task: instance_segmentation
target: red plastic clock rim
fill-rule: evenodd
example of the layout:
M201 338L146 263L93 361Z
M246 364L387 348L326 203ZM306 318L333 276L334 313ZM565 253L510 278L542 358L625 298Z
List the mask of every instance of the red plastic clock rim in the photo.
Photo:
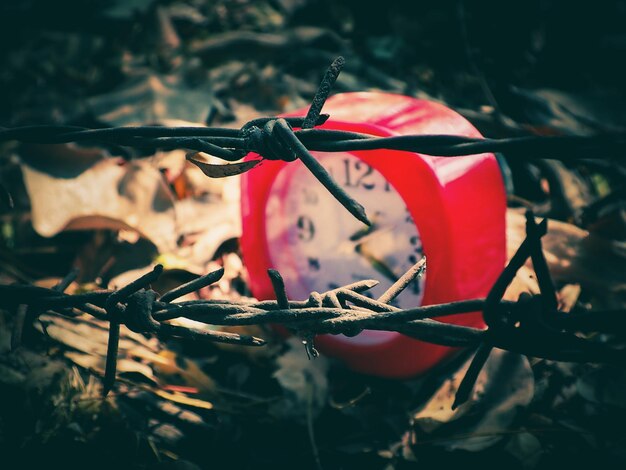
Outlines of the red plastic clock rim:
M504 189L496 160L491 154L453 159L424 156L409 152L385 151L351 152L379 171L403 198L418 228L424 250L428 257L428 270L423 305L484 296L505 262L504 215L506 206ZM441 133L481 136L460 114L438 103L385 93L349 93L332 97L324 109L331 112L331 119L321 127L385 136L398 135L389 123L400 114L425 119L431 118L426 127L433 128L433 118L443 122ZM316 345L323 353L343 359L354 370L386 377L407 377L427 371L454 351L450 348L425 343L397 333L384 343L356 346L329 335L317 336ZM253 294L260 299L274 298L273 289L265 271L272 266L265 232L265 208L274 179L287 163L280 161L265 161L242 178L242 216L243 232L241 243L244 260L248 270ZM393 102L404 107L400 113L390 113L379 121L359 123L332 120L334 101L349 107L351 95L360 102L369 98ZM439 319L451 323L483 327L481 315L475 313ZM418 133L419 127L401 121L405 133ZM420 184L405 175L413 173ZM489 260L473 266L481 258ZM385 163L386 159L393 160L394 164ZM482 250L479 258L475 250ZM292 115L305 115L303 111ZM378 125L382 120L387 126Z

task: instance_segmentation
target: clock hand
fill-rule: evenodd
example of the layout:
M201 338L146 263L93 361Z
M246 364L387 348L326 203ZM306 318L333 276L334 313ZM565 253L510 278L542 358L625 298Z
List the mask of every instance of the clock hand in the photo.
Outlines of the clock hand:
M370 252L366 249L364 249L363 243L356 244L355 252L364 257L371 265L374 269L384 276L393 283L397 282L398 278L388 265L383 261L377 258Z
M355 242L379 229L380 227L378 220L381 214L381 211L376 211L372 217L371 223L369 226L361 227L349 237L349 241Z
M379 229L379 227L378 223L372 221L372 225L362 228L353 233L349 238L350 241L355 242L370 234L375 231Z
M370 227L359 230L348 237L348 239L341 242L337 248L341 253L348 254L358 250L358 246L365 244L378 237L395 229L396 226L387 225L381 226L374 223L373 229L370 229Z

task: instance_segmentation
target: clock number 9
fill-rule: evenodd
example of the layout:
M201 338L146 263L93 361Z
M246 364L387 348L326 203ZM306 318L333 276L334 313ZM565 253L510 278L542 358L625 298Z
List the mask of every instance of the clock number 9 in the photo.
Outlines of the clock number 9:
M296 224L297 228L297 235L298 239L305 242L309 242L314 238L315 234L315 227L313 221L307 216L302 215L298 217Z

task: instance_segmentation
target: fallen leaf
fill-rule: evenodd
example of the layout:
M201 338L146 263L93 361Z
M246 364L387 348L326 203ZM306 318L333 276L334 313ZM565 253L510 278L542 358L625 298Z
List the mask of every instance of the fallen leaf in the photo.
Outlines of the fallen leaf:
M187 358L170 350L164 350L159 354L163 360L159 363L154 365L155 370L162 382L180 384L197 388L200 393L214 393L217 387L215 381L203 372L199 363L193 360Z
M522 293L534 295L541 293L539 287L535 272L527 266L522 266L516 273L511 283L507 288L503 297L504 300L516 301Z
M94 116L101 121L114 126L121 126L155 124L176 125L205 122L214 100L211 84L206 83L199 87L193 88L185 84L182 75L158 75L151 71L137 73L122 85L111 92L90 98L88 102L88 106Z
M36 170L61 178L72 178L77 176L102 160L110 156L105 150L96 148L82 147L73 143L55 145L43 144L21 144L19 151L20 160Z
M289 348L286 352L277 358L278 369L273 375L285 392L284 398L275 408L275 412L281 416L290 417L301 420L306 419L308 414L317 415L325 405L328 397L328 380L327 376L328 364L327 360L322 356L309 360L306 353L301 339L293 337L287 341Z
M612 304L621 307L619 299L615 300L611 297L626 291L626 243L603 238L571 224L549 219L547 233L542 239L543 252L551 274L555 281L561 283L577 283L584 289L588 289L606 302L609 309ZM522 212L516 209L507 209L507 250L509 259L525 238L526 219ZM530 268L532 264L529 259L526 264Z
M603 96L579 93L575 94L553 89L540 89L532 90L515 87L511 87L511 92L520 101L518 106L526 121L534 126L547 128L574 135L584 135L595 134L599 132L616 132L623 131L626 126L623 110L626 103L623 96L614 94Z
M583 398L594 403L626 409L626 397L624 393L626 389L626 374L622 368L606 366L600 368L595 368L578 379L576 386L578 391Z
M83 368L94 372L101 376L104 376L105 364L105 357L86 354L71 351L67 351L63 354L75 364ZM122 358L117 360L117 374L132 373L140 374L149 380L151 383L156 385L154 374L151 367L135 360Z
M137 13L145 13L151 6L154 2L154 0L130 0L122 2L112 2L107 7L104 13L107 16L114 18L132 19Z
M148 161L134 161L121 165L118 159L108 159L99 162L73 179L59 178L37 170L27 165L23 165L24 180L31 201L33 224L36 231L42 236L51 237L64 230L77 229L133 229L152 241L162 252L176 247L176 223L171 195L165 185L161 173Z
M125 396L121 395L121 397L144 402L149 405L185 424L204 427L205 425L204 421L201 416L194 412L182 408L169 400L164 400L157 395L153 391L141 390L129 390Z
M171 424L167 423L163 423L155 419L150 419L148 422L149 429L151 430L151 434L160 441L166 443L171 446L174 446L178 444L180 440L184 438L184 433L175 426Z
M212 178L220 178L238 175L248 171L258 165L262 161L261 159L251 160L229 164L210 164L197 159L197 157L203 155L202 153L195 153L195 154L187 156L187 160L195 165L202 170L205 175Z
M40 320L45 324L48 335L54 340L82 353L102 358L106 356L108 340L108 323L85 315L74 318L68 318L57 315L45 314L40 316ZM131 331L122 326L120 333L119 353L121 357L141 359L151 363L158 363L164 361L163 357L155 352L160 349L155 342L147 339L142 335ZM39 322L34 324L41 332L42 328Z
M156 390L155 393L160 397L173 402L184 405L202 409L209 410L213 409L213 404L204 400L199 399L190 397L181 393L170 393L166 391L162 390Z
M521 464L523 468L531 469L536 467L536 466L543 454L543 448L538 438L529 432L523 432L512 435L505 448L505 450L516 458Z
M479 375L469 400L453 411L452 407L456 392L470 364L471 358L449 379L445 381L428 402L412 416L416 430L424 439L442 446L450 450L459 449L469 451L480 451L493 445L505 435L520 410L530 403L534 394L534 376L527 357L498 349L493 349L485 365Z
M567 284L561 288L558 293L559 310L562 312L567 312L571 311L578 301L582 290L580 284Z
M26 376L20 372L11 367L0 364L0 383L4 386L11 387L15 387L20 386L26 381Z

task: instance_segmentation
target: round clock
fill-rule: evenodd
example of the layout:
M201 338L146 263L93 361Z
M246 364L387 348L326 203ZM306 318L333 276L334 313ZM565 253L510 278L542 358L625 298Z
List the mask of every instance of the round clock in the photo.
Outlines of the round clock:
M375 299L425 254L429 260L425 276L414 281L394 302L397 307L406 308L485 296L505 264L505 192L497 162L491 154L455 158L433 157L403 151L375 150L348 152L312 152L343 189L364 206L372 225L368 227L351 216L310 173L301 162L266 161L242 176L242 250L253 294L260 299L274 298L274 294L266 269L273 268L281 272L290 299L306 299L312 291L322 292L363 279L376 279L381 283L369 291ZM479 137L479 132L459 114L440 104L395 94L363 92L334 95L326 103L324 109L332 117L321 127L386 136L409 134L451 134ZM356 371L389 377L407 377L427 371L454 351L450 348L425 343L394 332L365 331L356 336L324 335L316 337L315 344L323 353L342 359ZM483 326L481 314L475 313L439 319L469 326ZM292 115L305 115L304 111Z

